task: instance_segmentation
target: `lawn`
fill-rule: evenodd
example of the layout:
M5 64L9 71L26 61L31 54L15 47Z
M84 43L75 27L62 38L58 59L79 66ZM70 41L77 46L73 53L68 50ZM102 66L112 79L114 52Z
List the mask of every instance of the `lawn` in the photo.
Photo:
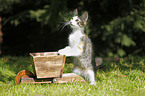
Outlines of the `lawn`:
M99 67L96 73L96 83L98 83L94 86L92 86L88 84L85 85L81 84L69 83L71 84L19 84L17 87L15 83L15 78L18 72L25 69L26 70L30 70L32 73L32 65L29 57L4 56L6 57L0 57L0 96L143 96L145 93L145 62L144 57L134 57L130 56L126 58L120 58L119 60L115 60L107 58L104 58L103 64L99 66ZM66 73L71 72L73 65L72 63L68 62L67 62L65 66L64 73Z

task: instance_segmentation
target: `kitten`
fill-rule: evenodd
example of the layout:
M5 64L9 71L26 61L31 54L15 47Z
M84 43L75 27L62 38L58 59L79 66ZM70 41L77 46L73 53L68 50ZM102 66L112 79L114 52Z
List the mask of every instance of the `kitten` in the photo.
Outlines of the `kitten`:
M78 17L78 15L77 8L74 12L74 15L69 22L66 23L66 25L70 25L72 29L72 33L69 36L69 46L67 46L63 49L59 50L58 52L60 55L73 56L74 60L74 65L73 72L79 75L84 77L84 78L90 82L90 85L94 85L96 84L95 79L95 75L92 63L93 63L92 60L93 57L92 56L93 51L92 50L92 45L91 40L87 37L89 36L85 35L84 30L88 17L88 13L86 12L83 13L81 17Z

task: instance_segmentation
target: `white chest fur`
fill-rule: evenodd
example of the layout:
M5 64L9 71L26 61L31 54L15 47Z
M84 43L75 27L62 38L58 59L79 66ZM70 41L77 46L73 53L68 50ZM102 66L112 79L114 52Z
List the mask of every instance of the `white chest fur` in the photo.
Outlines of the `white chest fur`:
M84 34L81 34L83 33L79 30L74 32L69 36L69 43L70 47L73 47L71 48L76 47L79 45L80 41Z
M81 30L76 30L78 31L74 30L76 31L72 32L73 33L69 35L69 46L67 46L63 49L62 49L57 52L61 55L72 56L80 56L82 54L83 50L83 44L80 43L82 43L81 40L81 38L85 35L83 34L82 34Z

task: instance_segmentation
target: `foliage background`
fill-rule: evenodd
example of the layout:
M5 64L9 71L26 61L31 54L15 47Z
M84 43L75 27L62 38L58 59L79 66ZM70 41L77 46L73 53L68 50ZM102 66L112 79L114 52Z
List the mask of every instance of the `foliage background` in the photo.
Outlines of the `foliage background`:
M145 0L0 0L0 15L2 18L2 24L3 28L2 30L4 34L3 39L4 37L3 46L3 54L26 55L30 52L56 51L66 46L67 44L67 37L71 31L69 27L65 27L61 32L61 26L63 25L60 23L65 21L64 18L69 19L73 14L73 10L77 8L79 11L80 16L84 11L88 11L89 15L89 19L88 23L86 27L86 34L88 34L92 41L94 46L96 56L109 56L114 57L114 56L137 55L143 55L145 51L145 11Z

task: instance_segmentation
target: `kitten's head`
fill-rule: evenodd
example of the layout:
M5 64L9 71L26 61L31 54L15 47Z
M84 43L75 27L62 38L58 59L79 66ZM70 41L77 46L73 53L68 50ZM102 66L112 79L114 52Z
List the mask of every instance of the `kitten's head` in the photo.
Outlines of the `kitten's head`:
M74 12L74 15L69 22L70 26L73 28L84 28L86 24L88 17L88 12L85 11L79 18L78 15L77 8Z

